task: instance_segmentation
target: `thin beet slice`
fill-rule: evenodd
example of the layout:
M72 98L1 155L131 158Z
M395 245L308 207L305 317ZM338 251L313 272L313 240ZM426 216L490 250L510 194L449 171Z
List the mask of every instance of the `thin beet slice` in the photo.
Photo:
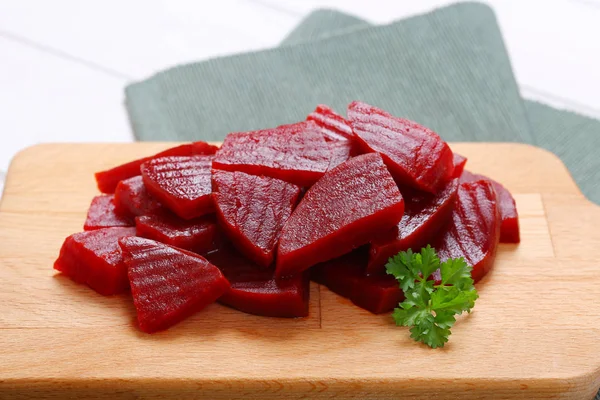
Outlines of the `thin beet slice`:
M327 142L331 152L331 157L329 169L330 170L334 168L340 164L348 160L353 156L354 150L354 145L352 141L347 140L343 141L335 141Z
M277 276L287 276L296 274L315 264L340 256L370 241L376 233L389 230L401 220L404 209L404 202L396 184L384 164L380 154L373 153L355 157L333 169L308 190L282 230L277 257Z
M279 179L302 186L310 186L322 176L328 170L331 154L318 125L310 121L281 126L276 128L249 132L230 133L225 139L220 149L216 154L213 166L217 169L232 171L239 171L254 175L263 175Z
M267 267L272 264L275 249L283 226L291 214L298 200L300 192L300 187L275 178L251 175L241 172L234 172L214 170L212 175L213 193L217 218L220 226L227 236L244 255L262 267Z
M154 240L169 245L201 254L214 250L218 243L218 231L216 223L212 215L190 220L184 220L176 216L165 213L152 215L142 216L136 217L136 231L138 236Z
M104 193L114 193L116 187L120 181L139 175L140 175L140 168L143 163L151 159L160 157L173 156L211 155L218 151L217 147L201 141L191 143L180 145L166 150L149 157L135 160L104 171L97 172L95 176L99 190Z
M119 241L122 251L124 261L128 268L128 273L134 304L136 309L140 329L147 333L151 333L166 329L199 311L215 301L229 289L229 283L218 268L211 264L204 258L196 254L147 239L136 237L126 237Z
M477 174L474 174L468 171L464 171L460 178L460 182L472 182L480 180L486 180L491 182L496 192L497 200L501 218L502 218L500 238L501 243L520 243L520 233L518 213L515 200L508 190L502 185L496 181L485 176Z
M307 120L315 122L321 129L326 141L353 141L353 137L352 130L347 120L342 116L338 114L329 107L321 104L317 106L315 110L307 116Z
M463 257L467 263L473 267L472 274L473 279L477 282L490 270L493 265L499 241L501 220L497 203L495 190L489 181L481 180L473 182L466 182L459 185L455 205L450 222L446 228L440 235L438 242L434 245L441 260L444 261L450 258L456 258Z
M219 267L231 284L231 287L218 301L231 307L250 314L273 317L304 317L308 315L309 287L308 273L299 274L289 279L275 279L273 270L265 270L244 257L234 249L230 247L226 247L206 255L207 259L213 264Z
M467 158L456 153L454 153L453 156L454 172L453 170L452 178L457 178L461 176L464 170L467 160Z
M404 295L395 278L388 275L369 276L365 275L365 268L367 264L367 255L360 249L336 259L319 264L311 269L311 279L327 287L332 291L350 300L356 305L373 313L377 314L391 311L404 299Z
M196 218L214 211L211 186L211 168L213 156L176 156L156 158L145 163L141 166L143 182L149 193L163 205L182 218L187 219Z
M163 208L158 200L151 196L144 185L142 177L139 175L119 182L115 190L114 200L117 213L129 216L133 218L137 216L155 214L163 211Z
M94 197L88 210L87 217L84 226L84 230L92 230L110 227L129 227L133 226L132 220L129 218L116 212L116 208L114 199L114 195L100 195Z
M404 119L395 117L384 111L364 103L355 101L348 106L348 117L358 144L364 152L376 152L382 155L383 159L393 176L399 183L410 186L420 190L435 193L452 177L453 169L453 155L448 145L434 132L414 122Z
M390 257L410 248L416 252L428 244L432 243L437 233L445 227L453 211L458 185L458 179L452 179L437 195L405 189L401 191L405 201L405 211L401 221L389 231L376 237L371 243L369 261L367 269L368 274L385 273L385 265Z
M112 295L124 292L129 288L129 282L127 276L127 268L123 262L118 242L121 237L135 235L135 228L114 227L82 232L74 234L66 238L63 244L58 258L54 264L54 268L78 283L86 284L97 292L103 295Z

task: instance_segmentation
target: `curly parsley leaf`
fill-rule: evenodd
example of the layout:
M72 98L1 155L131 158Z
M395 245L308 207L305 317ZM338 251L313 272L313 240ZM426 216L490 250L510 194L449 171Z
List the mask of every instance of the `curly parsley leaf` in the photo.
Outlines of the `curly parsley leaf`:
M391 258L389 260L386 266L387 273L393 275L400 283L400 287L405 293L414 286L419 272L414 270L414 255L410 249L408 251L399 253Z
M449 259L441 264L440 268L442 284L446 285L450 285L461 288L471 286L473 285L473 280L471 276L471 268L462 257L457 259Z
M390 259L386 266L387 273L394 276L398 281L405 295L405 300L394 310L392 317L397 325L410 327L411 338L428 345L433 348L443 347L451 333L450 329L456 321L455 316L465 312L470 312L478 297L471 275L472 268L467 264L463 258L440 261L434 249L429 245L418 253L414 253L410 250L399 253ZM437 283L432 279L432 274L438 269L440 270L441 282Z

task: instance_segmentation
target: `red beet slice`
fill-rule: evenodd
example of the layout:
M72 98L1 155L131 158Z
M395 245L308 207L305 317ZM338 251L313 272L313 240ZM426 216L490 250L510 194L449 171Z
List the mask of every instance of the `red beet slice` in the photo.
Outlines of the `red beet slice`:
M156 158L144 163L141 167L143 182L149 193L163 205L182 218L190 219L214 212L211 185L211 167L213 156L176 156Z
M292 278L275 280L273 271L262 269L244 257L234 249L227 247L206 255L207 259L213 264L219 267L231 284L231 288L220 298L219 302L244 312L257 315L273 317L304 317L308 315L309 287L308 273L300 274Z
M370 241L376 233L389 230L401 220L404 209L404 201L392 177L385 166L380 155L373 153L355 157L333 169L308 190L282 230L277 257L277 276L294 275L315 264L332 259L349 252L353 249Z
M348 118L350 122L358 144L364 152L375 152L380 153L393 176L398 182L427 192L436 193L440 187L452 177L453 167L453 154L447 144L434 132L414 122L404 119L395 117L382 110L364 103L355 101L348 106Z
M115 196L114 200L117 213L133 217L143 215L155 214L161 212L163 208L157 200L149 194L144 184L141 176L136 176L120 182L115 189Z
M344 117L338 114L329 107L325 105L318 105L312 113L308 115L307 120L315 122L321 129L326 141L344 141L353 140L352 130L348 122Z
M127 276L127 268L123 262L118 242L121 237L135 235L135 228L128 228L114 227L76 233L66 238L63 244L58 258L54 264L54 269L58 270L76 282L87 285L102 295L112 295L124 292L129 288L129 282Z
M311 269L311 278L317 282L327 287L332 291L351 300L354 304L375 314L388 312L394 309L405 298L396 279L389 275L373 276L364 275L367 259L365 252L357 250L342 257L319 264Z
M436 234L445 227L452 213L458 187L458 179L452 179L437 195L405 189L401 191L405 201L405 211L400 223L389 231L375 238L371 243L369 263L367 269L367 274L385 273L385 265L389 258L400 252L410 248L416 252L432 242Z
M140 174L140 168L143 163L151 159L159 157L172 156L213 155L219 148L202 141L192 143L185 144L171 148L152 156L132 161L105 171L97 172L95 176L99 190L104 193L114 193L116 186L121 181L136 176Z
M205 217L189 220L184 220L172 215L164 213L154 215L140 216L136 218L137 237L138 236L154 240L169 245L191 251L200 254L208 252L215 249L218 240L218 231L216 223L212 217Z
M352 157L354 149L353 141L346 140L344 141L334 141L328 142L329 147L331 152L331 157L329 169L330 170L334 168L340 164L348 160Z
M473 279L477 282L490 270L493 265L499 240L501 221L494 188L489 181L479 180L481 181L461 183L458 188L456 200L450 223L441 235L438 242L435 246L440 260L444 261L450 258L456 258L463 257L467 263L473 267L472 274Z
M117 214L114 199L114 195L100 195L94 197L89 208L84 226L84 230L92 230L110 227L129 227L133 226L132 220L118 213Z
M215 301L229 289L229 283L217 267L211 264L203 257L187 251L159 243L149 239L134 237L126 237L119 241L122 251L124 261L128 268L128 273L134 304L136 309L140 329L147 333L151 333L166 329L199 311Z
M276 246L283 226L291 214L297 202L300 192L300 187L271 177L250 175L242 172L233 172L214 170L212 175L213 189L213 198L215 202L217 219L221 228L238 249L248 258L263 267L268 267L272 263Z
M454 153L453 156L453 160L454 170L452 176L453 178L457 178L461 176L464 170L467 160L467 158L458 154Z
M497 201L502 221L501 225L500 242L503 243L520 243L520 234L518 214L515 200L508 190L502 185L496 181L482 175L474 174L468 171L464 171L460 179L461 182L472 182L480 180L486 180L491 182L496 192Z
M302 186L310 186L322 176L328 170L331 154L318 125L310 121L299 123L281 126L276 128L249 132L230 133L225 139L213 162L214 168L231 171L239 171L254 175L263 175L279 179Z

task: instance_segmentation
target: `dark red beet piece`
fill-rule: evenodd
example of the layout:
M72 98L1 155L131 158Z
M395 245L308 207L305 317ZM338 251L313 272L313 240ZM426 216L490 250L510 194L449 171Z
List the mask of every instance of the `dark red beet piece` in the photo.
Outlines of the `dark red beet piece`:
M453 155L453 159L454 171L453 170L452 178L457 178L461 176L464 170L467 160L467 158L458 154L454 153Z
M103 171L95 173L95 176L99 190L104 193L114 193L116 186L121 181L136 176L140 174L140 168L143 163L157 157L174 156L213 155L219 148L202 141L192 143L184 144L168 149L153 156L147 157L129 162L125 164Z
M149 194L144 184L141 176L136 176L119 182L115 190L114 200L117 213L129 216L133 218L137 216L155 214L163 211L161 203Z
M520 243L520 233L518 213L515 200L508 190L502 185L496 181L482 175L474 174L468 171L464 171L460 179L461 182L472 182L480 180L486 180L491 182L496 192L498 206L502 220L501 226L500 241L502 243Z
M354 152L354 148L353 141L346 140L344 141L334 141L328 142L329 147L331 152L331 157L329 169L330 170L334 168L340 164L346 161L352 157Z
M315 264L340 256L370 241L376 233L389 230L401 220L404 209L404 202L396 184L384 164L379 154L373 153L355 157L330 171L312 187L308 190L282 230L277 257L277 276L287 276L296 274Z
M384 111L364 103L355 101L348 106L348 117L358 144L364 152L375 152L380 153L393 176L399 183L410 186L420 190L435 193L452 177L453 169L453 155L448 145L434 132L414 122L404 119L395 117Z
M129 227L133 226L132 219L117 213L114 200L114 195L100 195L94 197L89 208L84 226L84 230L92 230L110 227Z
M215 249L218 243L218 231L216 223L212 216L199 218L190 220L184 220L178 217L165 213L153 215L142 216L136 217L136 231L138 236L154 240L166 244L201 254L208 252Z
M213 264L219 267L231 284L231 288L220 298L219 302L244 312L257 315L273 317L304 317L308 315L309 287L308 273L299 274L289 279L275 279L273 270L264 270L244 257L234 249L230 247L226 247L206 255L207 259Z
M310 121L299 123L281 126L276 128L249 132L230 133L225 139L220 149L216 154L213 164L214 168L231 171L239 171L254 175L263 175L279 179L302 186L310 186L321 177L328 170L331 154L318 125Z
M458 179L452 179L437 195L405 189L401 191L405 201L405 211L401 221L389 231L376 237L371 243L369 261L367 269L367 274L385 273L385 265L389 258L400 252L410 248L417 252L428 244L432 243L437 233L442 230L450 218L455 202L458 185Z
M342 141L353 140L352 130L348 122L344 117L338 114L329 107L325 105L318 105L312 113L308 115L307 120L315 122L321 129L326 141Z
M440 235L438 242L434 246L437 250L440 260L444 261L450 258L456 258L463 257L467 263L473 267L472 274L473 279L477 282L490 270L493 265L499 241L501 221L494 188L489 181L479 180L481 181L461 183L458 188L456 201L450 222L446 228Z
M215 301L229 289L229 283L217 267L211 264L203 257L191 252L162 244L149 239L134 237L126 237L119 241L122 251L124 261L128 268L128 273L134 304L136 309L140 329L147 333L151 333L166 329L199 311Z
M118 242L121 237L135 235L135 228L114 227L76 233L66 238L63 244L58 258L54 264L54 269L63 273L74 281L87 285L102 295L112 295L124 292L130 287L127 275L127 268L123 262Z
M332 291L350 300L356 305L373 313L377 314L392 311L404 298L403 293L394 277L388 275L378 276L365 276L365 270L367 259L365 252L358 250L341 257L319 264L311 269L311 278L317 282L327 287Z
M297 186L278 179L262 176L251 175L241 172L234 172L214 170L212 175L213 191L213 198L215 203L217 219L221 228L237 248L248 258L264 268L272 264L275 249L283 226L291 214L298 200L301 189Z
M141 166L143 182L149 193L163 205L182 218L190 219L214 212L211 185L211 167L213 156L202 156L180 157L158 157L145 163Z

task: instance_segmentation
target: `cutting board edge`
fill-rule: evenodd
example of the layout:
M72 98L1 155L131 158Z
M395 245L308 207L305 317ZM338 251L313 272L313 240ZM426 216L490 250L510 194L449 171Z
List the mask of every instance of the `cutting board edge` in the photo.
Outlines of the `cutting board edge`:
M76 146L93 147L130 146L134 147L145 146L149 146L156 147L157 151L165 148L172 147L189 142L174 141L170 142L160 142L155 142L43 142L31 145L24 148L15 153L11 159L7 173L9 177L10 168L22 158L28 157L30 153L36 153L39 149L50 148L65 146ZM450 147L465 145L482 145L505 146L511 146L525 148L540 154L543 158L551 158L555 162L559 163L563 169L569 173L569 176L572 176L563 161L554 153L541 147L525 143L513 142L448 142ZM215 141L209 141L208 143L219 147L223 142ZM583 195L580 191L579 194Z
M105 399L127 398L133 394L143 397L174 398L189 397L193 398L228 399L264 399L275 398L284 393L288 399L306 398L307 393L311 393L311 399L331 399L333 395L337 399L355 399L359 396L376 396L380 399L412 398L454 399L459 395L461 399L472 400L484 398L506 398L511 395L518 399L525 395L529 399L545 399L550 397L575 400L588 399L592 400L600 388L600 372L596 376L589 374L556 378L514 380L514 378L476 379L436 379L410 380L378 378L364 378L348 379L308 377L286 378L274 377L248 378L244 377L212 379L144 378L136 379L131 377L111 379L104 378L46 379L7 379L0 377L0 400L7 394L18 394L20 398L58 398L75 393L86 398ZM443 382L443 390L435 391L432 386Z

